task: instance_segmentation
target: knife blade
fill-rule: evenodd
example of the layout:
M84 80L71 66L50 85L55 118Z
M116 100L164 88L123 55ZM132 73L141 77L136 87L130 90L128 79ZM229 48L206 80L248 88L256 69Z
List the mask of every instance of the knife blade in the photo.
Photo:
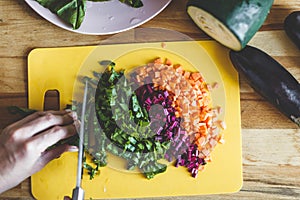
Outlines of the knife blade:
M83 100L81 116L81 122L79 134L79 147L78 156L77 173L76 186L73 190L72 196L72 200L83 200L84 198L84 191L81 186L82 170L83 153L84 143L84 124L85 124L84 120L87 101L88 83L86 79L85 84Z

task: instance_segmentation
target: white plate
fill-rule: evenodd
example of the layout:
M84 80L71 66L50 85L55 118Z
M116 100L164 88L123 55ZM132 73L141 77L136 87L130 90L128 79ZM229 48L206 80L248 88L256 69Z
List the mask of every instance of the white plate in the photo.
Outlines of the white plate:
M34 0L25 0L26 3L34 10L44 18L56 25L67 30L79 33L93 35L101 35L112 34L128 30L136 27L148 21L154 17L162 11L172 0L142 0L144 6L140 8L133 8L123 3L119 2L119 0L113 0L105 2L95 2L87 1L87 7L86 14L84 20L79 29L73 30L71 26L65 23L58 17L50 11L42 6Z

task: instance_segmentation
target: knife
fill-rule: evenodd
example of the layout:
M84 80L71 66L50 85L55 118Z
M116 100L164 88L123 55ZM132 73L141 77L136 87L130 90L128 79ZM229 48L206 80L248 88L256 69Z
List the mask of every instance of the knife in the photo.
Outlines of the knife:
M84 146L83 144L84 132L84 121L87 99L88 83L86 79L85 84L85 86L83 100L81 116L81 122L79 134L79 147L78 158L77 173L76 186L73 190L72 196L72 200L83 200L84 198L84 191L81 187L82 171L83 150Z
M300 87L299 83L296 78L291 75L284 67L268 54L257 48L249 46L246 46L244 49L238 52L230 51L230 58L233 65L239 73L244 75L244 76L248 82L252 87L257 92L273 105L286 116L300 127Z

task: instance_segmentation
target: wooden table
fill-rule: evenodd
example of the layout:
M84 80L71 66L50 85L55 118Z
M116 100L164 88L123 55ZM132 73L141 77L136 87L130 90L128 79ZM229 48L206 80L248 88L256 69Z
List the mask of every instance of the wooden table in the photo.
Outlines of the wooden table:
M241 110L243 147L243 173L244 183L240 192L233 194L185 197L186 199L300 199L300 129L281 114L267 102L254 92L252 88L240 77ZM103 40L111 36L90 36L69 32L57 27L45 20L37 14L22 0L0 0L0 129L17 120L16 116L8 113L6 107L12 105L27 107L27 56L30 50L39 47L55 47L97 45ZM283 28L283 20L291 11L300 10L300 0L276 0L264 25L251 41L250 44L267 52L285 66L296 78L300 81L300 52L284 33ZM141 27L157 27L166 28L181 32L195 39L207 40L211 39L194 25L185 12L186 0L173 0L171 4L160 14ZM33 199L30 193L30 179L27 179L15 188L0 195L0 199L27 199ZM159 199L184 199L181 197L164 197Z

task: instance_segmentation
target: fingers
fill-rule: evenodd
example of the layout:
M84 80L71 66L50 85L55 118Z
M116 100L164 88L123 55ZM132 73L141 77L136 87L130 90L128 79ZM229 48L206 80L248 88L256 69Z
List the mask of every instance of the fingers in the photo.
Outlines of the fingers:
M10 126L11 131L16 132L15 134L16 134L20 137L27 138L55 126L60 126L67 125L73 123L75 116L74 112L60 111L48 111L46 112L37 112L29 116L18 122L11 127Z
M31 121L38 118L39 117L45 115L47 113L52 113L54 115L64 115L68 112L64 110L61 111L39 111L32 114L14 123L9 126L9 127L13 127L18 128Z
M63 126L54 126L47 130L42 132L41 133L36 135L31 138L30 137L30 142L32 142L32 145L36 147L38 151L42 152L46 150L49 147L55 144L59 141L63 139L67 138L75 134L77 134L76 127L79 126L79 122L77 121L76 121L72 124L71 124Z
M72 117L68 114L62 115L56 115L52 113L47 113L30 122L25 126L23 128L24 131L30 133L28 134L34 135L42 131L54 126L60 126L64 125L71 124L73 121Z
M33 173L35 173L40 170L51 161L59 157L65 152L71 152L78 151L78 148L74 146L71 146L67 144L63 144L63 145L58 146L55 148L48 151L44 152L37 162L32 172Z

